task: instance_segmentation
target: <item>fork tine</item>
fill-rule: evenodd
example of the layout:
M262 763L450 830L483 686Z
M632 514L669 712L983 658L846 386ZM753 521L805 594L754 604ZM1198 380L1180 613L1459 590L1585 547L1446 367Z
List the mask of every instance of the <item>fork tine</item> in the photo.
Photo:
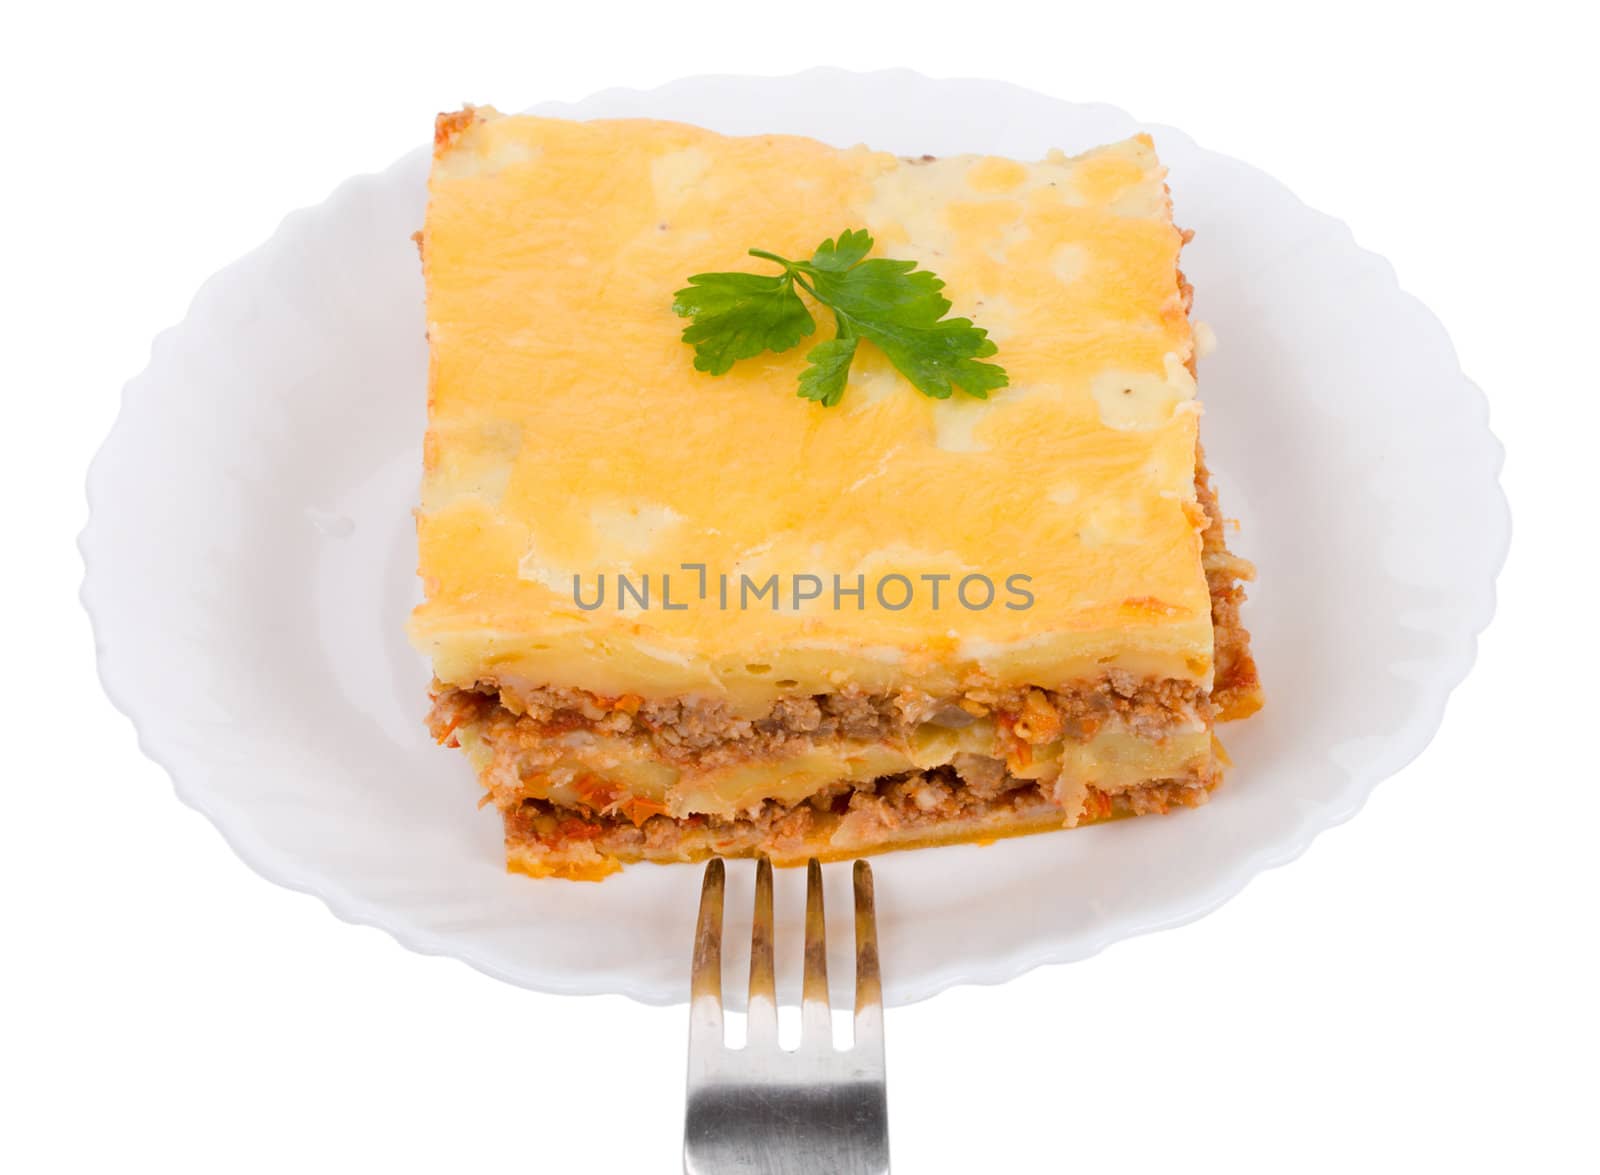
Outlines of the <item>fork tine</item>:
M775 1046L778 1038L778 1021L775 986L773 876L770 860L762 856L757 865L750 965L747 1041L750 1046Z
M829 989L827 975L826 935L821 866L814 856L808 862L802 998L802 1045L831 1049L832 1034Z
M883 1045L883 1018L881 976L876 929L874 880L870 865L865 860L856 860L853 871L855 911L856 985L853 1048L863 1062L867 1060L869 1051L878 1065L882 1065Z
M710 860L705 871L697 924L692 970L690 1040L691 1056L699 1049L723 1047L723 1028L721 978L721 944L725 883L725 868L721 858Z
M888 1121L872 871L862 864L854 870L857 994L855 1045L850 1050L834 1049L827 971L822 868L814 858L808 861L801 1046L795 1056L780 1051L775 1042L763 1048L750 1047L771 1029L774 1037L772 870L770 861L758 860L751 971L751 1046L730 1050L723 1045L720 971L724 883L723 862L715 860L706 868L696 942L684 1122L683 1169L687 1175L722 1175L759 1169L768 1175L813 1175L821 1170L846 1175L885 1175L889 1172Z

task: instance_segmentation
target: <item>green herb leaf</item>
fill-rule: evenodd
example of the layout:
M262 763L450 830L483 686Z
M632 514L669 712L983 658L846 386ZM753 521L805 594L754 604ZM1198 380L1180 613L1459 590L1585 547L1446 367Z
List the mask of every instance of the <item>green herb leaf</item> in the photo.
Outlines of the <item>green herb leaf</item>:
M820 270L839 271L848 270L864 259L872 247L873 239L865 230L847 230L838 237L837 244L831 239L824 241L815 252L811 261L812 266Z
M816 329L796 287L833 312L837 335L811 349L799 381L798 395L830 407L840 402L860 339L870 340L915 387L932 398L948 399L956 388L980 400L1009 382L1003 367L980 361L998 350L985 331L965 318L944 319L952 304L941 294L945 283L910 260L866 259L874 242L866 230L848 230L818 246L810 261L795 261L754 248L750 254L782 265L784 273L772 276L731 273L700 274L690 278L690 286L677 292L673 312L696 320L683 333L683 340L696 346L695 368L720 375L736 361L767 351L785 351Z
M998 351L986 332L965 318L943 319L952 305L940 292L945 284L931 272L915 269L915 262L873 258L841 273L822 271L811 277L816 297L860 335L876 344L903 375L925 394L938 399L950 398L954 386L980 400L1009 381L1002 367L977 361Z
M846 387L848 371L857 350L857 338L841 334L812 348L806 357L810 364L800 373L798 394L802 398L817 401L827 408L840 402Z
M673 311L680 316L694 318L694 322L682 332L683 341L695 347L694 367L715 375L727 372L737 360L753 357L765 351L783 352L815 332L814 320L795 290L793 275L787 272L776 277L741 273L709 273L690 276L690 285L676 292Z

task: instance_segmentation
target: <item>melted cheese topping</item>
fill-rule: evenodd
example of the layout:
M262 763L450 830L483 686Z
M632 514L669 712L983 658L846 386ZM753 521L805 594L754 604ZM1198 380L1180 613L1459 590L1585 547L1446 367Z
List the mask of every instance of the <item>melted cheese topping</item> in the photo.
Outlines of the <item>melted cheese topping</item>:
M966 156L913 164L884 153L782 136L731 138L686 125L646 121L576 122L478 112L440 137L423 240L432 371L425 475L418 521L425 596L411 630L447 684L494 680L579 687L604 695L717 695L754 714L782 694L915 685L938 694L977 683L1055 685L1117 668L1210 683L1212 636L1193 479L1199 411L1189 366L1195 345L1176 279L1179 248L1160 165L1148 137L1034 163ZM689 274L716 270L771 271L747 247L805 258L822 238L865 226L881 255L915 259L943 277L954 311L989 329L1012 383L987 400L925 398L864 342L841 405L827 410L794 395L806 349L832 332L824 310L815 337L790 352L747 359L717 378L694 370L670 302ZM973 611L954 597L966 575L985 575L997 588L992 605ZM895 574L912 581L909 607L880 607L872 585ZM780 599L737 608L741 573L758 585L778 574ZM616 591L618 574L652 582L649 609ZM794 600L791 584L813 574L825 585L819 598ZM865 607L831 592L835 574L847 589L865 575ZM586 603L607 580L605 605L589 611L574 603L574 577ZM732 577L731 608L718 607L718 575ZM1026 575L1027 608L1005 584ZM937 609L926 576L944 576ZM678 608L662 607L663 574Z

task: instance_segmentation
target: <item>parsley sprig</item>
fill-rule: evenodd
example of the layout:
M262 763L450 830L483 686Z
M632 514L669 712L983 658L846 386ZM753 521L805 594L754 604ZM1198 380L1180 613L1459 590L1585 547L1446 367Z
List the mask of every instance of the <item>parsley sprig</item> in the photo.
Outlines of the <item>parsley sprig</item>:
M673 312L693 319L681 337L695 348L694 368L719 376L739 361L767 351L784 352L815 332L816 324L799 290L833 313L837 333L807 352L808 365L799 376L798 396L832 407L841 400L861 339L870 340L920 392L937 399L948 399L956 388L980 400L1009 382L1003 367L978 361L998 350L985 331L965 318L943 318L952 305L941 293L945 282L908 259L866 258L874 243L867 230L849 230L820 244L809 261L795 261L767 251L750 248L750 255L779 264L783 272L773 275L727 272L695 274L675 295Z

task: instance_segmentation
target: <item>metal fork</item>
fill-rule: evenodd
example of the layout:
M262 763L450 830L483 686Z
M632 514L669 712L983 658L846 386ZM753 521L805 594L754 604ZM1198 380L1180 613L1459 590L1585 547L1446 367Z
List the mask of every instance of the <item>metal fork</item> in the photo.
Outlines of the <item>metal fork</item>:
M693 960L684 1162L685 1175L884 1175L889 1171L882 1001L871 868L862 860L854 863L856 986L853 1045L847 1052L834 1049L828 988L821 866L815 858L808 862L800 1047L790 1053L779 1048L773 953L773 885L771 864L763 857L757 867L749 989L747 1045L737 1050L725 1046L721 986L721 952L725 875L723 861L713 859L705 870Z

